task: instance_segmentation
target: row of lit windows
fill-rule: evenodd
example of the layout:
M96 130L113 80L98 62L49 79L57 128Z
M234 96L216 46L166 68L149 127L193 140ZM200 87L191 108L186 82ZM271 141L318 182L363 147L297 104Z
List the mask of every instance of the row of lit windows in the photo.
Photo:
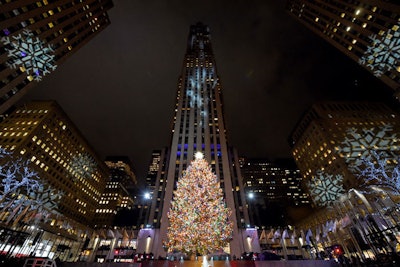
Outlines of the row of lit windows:
M37 113L41 114L42 113L48 113L48 110L44 110L40 109L39 110L35 109L20 109L16 111L17 115L19 113L33 113L33 114Z
M112 213L116 214L118 212L112 209L96 209L96 213Z
M87 203L86 202L81 200L77 198L76 201L76 202L84 207L88 206L87 205Z

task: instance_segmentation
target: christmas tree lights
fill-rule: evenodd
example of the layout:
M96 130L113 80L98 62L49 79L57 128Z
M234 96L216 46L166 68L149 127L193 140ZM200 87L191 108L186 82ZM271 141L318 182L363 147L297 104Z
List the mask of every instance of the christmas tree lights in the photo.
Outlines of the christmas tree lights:
M231 238L233 225L228 218L231 212L226 206L223 197L223 193L216 175L212 173L210 165L200 156L196 153L196 158L189 166L177 183L177 187L174 192L174 196L168 216L169 223L166 246L170 252L180 251L189 254L196 254L205 255L222 249L227 245Z

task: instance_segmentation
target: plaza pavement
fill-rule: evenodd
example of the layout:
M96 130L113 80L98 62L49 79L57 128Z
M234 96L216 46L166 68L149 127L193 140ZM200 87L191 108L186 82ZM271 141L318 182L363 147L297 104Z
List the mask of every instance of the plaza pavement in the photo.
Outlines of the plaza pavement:
M210 263L209 267L337 267L338 265L334 262L319 260L301 260L279 261L243 261L239 260L237 261L215 261ZM80 262L70 263L66 262L62 263L61 267L202 267L202 261L173 261L155 260L153 261L146 261L138 263L92 263Z

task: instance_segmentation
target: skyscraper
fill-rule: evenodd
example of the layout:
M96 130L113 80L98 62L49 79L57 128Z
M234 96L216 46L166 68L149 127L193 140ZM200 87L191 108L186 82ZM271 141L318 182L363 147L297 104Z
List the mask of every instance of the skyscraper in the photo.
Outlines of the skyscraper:
M63 196L58 208L60 213L81 223L91 225L97 207L109 176L109 170L93 149L57 103L52 101L35 101L16 109L0 125L0 147L12 151L31 161L31 165L36 169L41 179L56 189L61 191Z
M288 0L287 8L291 14L308 28L349 57L360 64L394 90L397 97L400 96L400 8L399 1L393 0L384 1L364 0L355 1L351 0Z
M243 159L243 163L241 167L245 189L249 204L251 208L249 212L251 223L258 226L285 226L292 223L292 215L288 212L300 208L308 208L309 204L309 196L301 188L302 177L300 172L292 159L281 159L275 162L265 159L260 158L256 159Z
M96 209L96 213L94 221L94 225L99 228L104 227L116 226L121 223L132 224L135 218L124 218L123 222L117 220L125 215L125 211L133 209L134 203L134 196L137 182L135 174L133 172L132 164L129 158L125 156L108 156L105 161L105 163L110 171L110 176L100 200L99 203L98 209Z
M324 102L313 105L297 125L291 136L293 156L303 176L303 180L317 209L310 215L295 223L298 229L310 229L309 233L313 240L313 245L328 247L339 243L349 256L354 250L364 260L372 255L375 257L383 251L394 251L387 248L396 247L397 243L394 237L399 236L398 226L399 210L395 208L399 205L399 200L398 168L400 152L399 136L400 132L399 113L381 103L361 102Z
M36 196L26 195L26 191L19 191L13 198L27 199L24 205L31 207L32 211L20 210L25 206L19 205L17 210L21 213L19 220L23 222L18 224L12 231L22 232L26 237L15 251L25 256L34 251L37 256L41 256L53 258L58 256L63 260L75 259L90 238L92 230L91 226L109 175L109 171L107 167L58 104L53 101L34 101L18 108L3 120L0 124L0 147L29 162L29 167L37 173L37 177L43 188L34 188ZM3 245L15 242L10 239L6 242L2 239ZM0 164L3 168L5 163L2 157ZM36 206L29 206L33 198ZM5 201L6 197L2 195L1 202ZM2 207L2 212L7 210Z
M228 147L225 125L223 114L222 89L217 73L215 60L212 49L209 28L201 23L191 26L181 76L178 83L172 138L169 149L163 151L160 155L157 179L155 183L148 225L154 228L153 232L149 231L137 238L153 238L150 250L157 257L166 255L163 244L167 237L168 221L167 217L177 180L182 176L183 172L194 158L196 151L203 152L206 160L210 163L219 180L224 193L224 197L227 205L232 211L230 219L234 224L233 238L227 252L237 256L245 251L249 251L242 240L248 235L242 230L249 222L237 154L234 149Z
M70 56L111 23L106 12L113 6L112 0L66 0L50 1L46 0L38 1L20 1L0 0L0 29L0 114L5 112L20 99L23 95L46 75L53 71Z

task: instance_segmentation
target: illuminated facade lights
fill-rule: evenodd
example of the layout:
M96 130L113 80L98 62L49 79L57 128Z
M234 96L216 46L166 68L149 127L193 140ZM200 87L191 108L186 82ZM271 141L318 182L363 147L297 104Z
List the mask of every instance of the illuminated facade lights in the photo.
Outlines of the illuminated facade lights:
M232 212L230 219L234 224L233 229L233 238L226 250L232 255L241 255L244 251L244 242L241 232L249 223L247 208L238 161L238 157L234 149L228 146L222 107L222 87L217 73L215 61L211 45L209 27L199 23L191 26L186 53L181 75L178 84L172 134L172 141L169 148L165 150L155 162L159 168L149 176L148 187L152 189L149 216L146 224L154 226L155 237L150 249L156 256L166 257L166 252L163 247L163 243L167 238L167 231L168 223L167 214L170 209L171 202L177 179L182 176L183 172L194 158L196 152L202 152L205 160L209 163L219 179L227 205ZM146 250L145 246L139 249Z
M298 20L315 33L346 55L358 63L384 82L388 86L395 91L395 96L399 97L400 79L400 29L400 5L398 1L381 1L361 0L357 1L347 0L324 0L320 1L304 0L289 0L287 4L287 10Z
M110 171L110 176L100 200L99 207L96 211L94 222L95 227L110 227L114 225L115 218L120 211L124 209L131 210L134 205L134 195L137 182L136 177L132 170L133 168L131 163L128 157L118 156L113 157L106 157L105 163Z
M0 146L5 149L14 151L30 161L32 166L38 173L39 177L55 189L62 193L62 197L58 206L58 212L80 223L91 225L109 175L106 165L100 159L60 107L53 101L35 101L18 108L5 119L0 125ZM79 165L74 161L79 158Z
M328 102L314 105L298 124L291 136L292 154L304 178L304 185L308 188L316 206L324 206L329 205L353 188L358 188L363 185L363 181L358 178L362 168L362 161L374 152L383 152L389 160L395 160L400 154L400 127L398 121L398 114L383 104L377 103L355 102Z
M0 0L1 11L0 18L0 49L4 55L0 59L0 114L8 111L26 92L53 71L69 57L111 23L106 12L113 6L112 0L93 0L77 1L71 0L49 1L44 0L35 2Z

